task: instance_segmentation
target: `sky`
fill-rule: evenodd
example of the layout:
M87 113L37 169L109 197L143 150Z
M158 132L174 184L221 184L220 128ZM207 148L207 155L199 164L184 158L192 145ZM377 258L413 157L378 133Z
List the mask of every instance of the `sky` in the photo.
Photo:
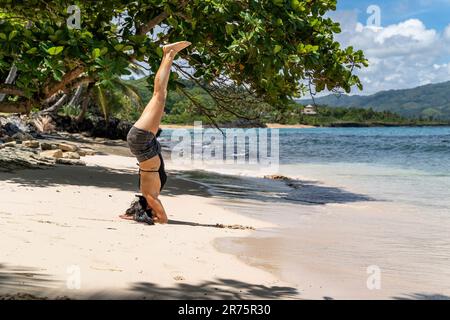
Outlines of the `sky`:
M342 33L335 37L343 46L353 46L357 49L362 49L369 61L369 67L357 72L364 85L364 90L353 89L352 94L372 94L379 91L385 90L411 88L431 83L450 81L450 0L338 0L337 11L329 14L332 18L341 23Z

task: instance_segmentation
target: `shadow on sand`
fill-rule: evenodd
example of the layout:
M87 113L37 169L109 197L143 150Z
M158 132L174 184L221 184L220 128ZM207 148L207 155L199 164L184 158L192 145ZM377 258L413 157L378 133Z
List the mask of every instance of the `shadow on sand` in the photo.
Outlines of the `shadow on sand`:
M340 203L338 204L366 201L375 201L371 197L361 194L350 192L341 188L324 185L316 181L294 180L273 180L264 178L236 176L200 171L188 171L175 173L180 177L188 180L192 185L192 190L198 189L199 184L194 181L204 182L211 187L210 193L215 197L227 200L234 200L238 199L277 203L281 202L308 205L321 205L333 203ZM180 188L172 188L169 186L164 194L171 195L175 195L186 194L184 189Z
M108 290L78 294L77 298L88 299L205 299L223 300L228 299L234 300L241 299L297 299L301 296L297 288L285 286L270 286L255 284L229 279L218 279L210 281L206 281L196 284L189 284L182 281L171 287L165 287L149 282L135 282L121 292L116 292ZM49 297L59 299L72 297L63 289L64 283L52 279L50 275L42 273L40 269L31 267L15 266L0 264L0 299L45 299ZM450 296L441 294L423 293L413 293L390 298L396 300L450 300ZM55 290L67 295L53 297ZM322 297L326 300L333 300L333 297Z
M58 166L48 169L24 170L13 173L1 174L2 180L7 180L25 187L37 187L39 188L52 187L60 185L85 186L92 186L102 188L109 188L127 191L136 192L138 180L137 171L131 170L119 170L98 166Z
M419 293L414 293L412 294L406 294L402 296L398 296L392 297L392 299L397 300L450 300L450 296L439 294Z
M300 297L297 289L291 287L279 286L269 286L254 284L228 279L219 279L211 281L204 281L194 285L181 282L172 287L164 287L148 282L143 282L133 283L129 289L123 294L118 293L105 296L101 293L92 295L89 299L102 299L106 298L119 299L129 299L136 296L151 300L152 299L204 299L221 300L230 299L234 300L239 299L294 299Z
M194 171L186 172L169 172L169 180L162 193L166 196L191 195L213 197L225 200L234 200L238 199L277 203L280 202L310 205L320 205L334 203L348 203L375 200L365 195L350 192L340 188L323 185L318 182L312 181L291 180L287 182L261 178L224 175L210 172ZM2 174L0 178L29 187L45 187L61 185L90 186L134 192L138 192L138 179L137 170L124 170L114 169L98 166L60 166L47 170L25 170L14 173ZM210 189L201 183L208 185Z
M218 279L211 281L205 281L198 284L189 284L180 282L176 285L169 287L164 287L148 282L142 282L132 283L130 287L120 292L116 292L109 290L100 290L97 292L77 292L77 298L88 299L242 299L246 298L263 299L289 299L298 298L298 290L292 287L268 286L247 283L229 279ZM11 266L0 264L0 299L21 299L74 298L65 288L65 283L51 279L49 275L43 274L38 268ZM52 297L56 292L64 294L64 296Z
M52 280L50 275L43 274L39 269L30 267L12 266L0 264L0 299L7 294L25 293L29 295L35 295L43 298L42 294L45 294L45 291L54 286L60 284L58 281Z

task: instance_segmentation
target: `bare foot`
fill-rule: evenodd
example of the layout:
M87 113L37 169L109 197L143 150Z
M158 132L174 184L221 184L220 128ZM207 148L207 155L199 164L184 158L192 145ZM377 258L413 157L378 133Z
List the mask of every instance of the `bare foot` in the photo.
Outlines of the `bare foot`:
M191 42L185 41L179 41L181 42L177 42L163 46L163 50L164 54L169 54L173 56L174 56L180 51L191 45Z

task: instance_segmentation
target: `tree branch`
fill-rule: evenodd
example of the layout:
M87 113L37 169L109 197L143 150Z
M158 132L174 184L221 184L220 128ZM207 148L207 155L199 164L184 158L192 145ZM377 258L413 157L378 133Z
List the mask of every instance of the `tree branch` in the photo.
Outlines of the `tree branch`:
M0 112L5 113L28 113L30 108L30 104L29 101L16 102L4 101L5 102L0 102Z
M94 79L90 77L81 77L76 79L70 83L66 83L64 87L60 90L64 93L67 94L72 90L82 85L87 84L94 82ZM47 97L44 101L45 104L49 104L55 100L56 100L55 97L59 91L58 91L53 94L54 95Z
M213 116L206 111L205 108L192 97L182 88L179 88L179 89L182 93L185 96L189 99L198 110L208 118L216 129L218 129L224 136L224 133L218 125L216 121Z
M70 83L70 85L66 86L63 91L64 93L68 93L75 88L76 88L83 85L93 83L95 80L91 77L87 77L81 77L77 79Z
M149 21L147 24L141 26L138 31L137 33L141 35L145 35L146 34L151 30L158 25L163 21L169 16L167 12L163 12L157 16Z
M47 99L54 95L55 94L59 91L63 90L64 91L67 84L68 84L74 80L81 75L84 71L84 67L80 66L65 74L60 82L57 83L50 87L49 86L45 87L43 91Z
M169 14L164 11L152 19L147 23L143 25L137 30L137 34L144 35L154 28L167 18L169 17ZM178 7L179 10L183 9L189 2L189 0L181 0ZM187 19L188 18L181 13L174 13L177 15L182 16L186 21Z
M68 95L67 94L63 94L59 100L54 104L50 107L46 109L39 112L41 114L45 114L54 113L59 110L60 106L61 108L64 102L65 102L68 97Z
M16 86L8 84L0 84L0 93L6 94L8 95L25 96L25 93L21 90L16 87Z
M174 63L174 67L178 70L183 74L188 77L193 81L207 93L213 100L218 108L224 110L224 111L237 117L238 118L244 119L249 121L254 120L255 120L259 117L256 116L252 118L249 117L239 113L226 106L225 105L225 104L220 102L218 98L215 94L189 73L184 70L178 64ZM228 104L234 100L231 97L228 102Z

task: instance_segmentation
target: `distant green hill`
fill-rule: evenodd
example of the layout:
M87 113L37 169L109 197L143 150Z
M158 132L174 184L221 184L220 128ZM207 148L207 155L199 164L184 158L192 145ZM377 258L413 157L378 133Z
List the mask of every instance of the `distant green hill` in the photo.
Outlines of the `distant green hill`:
M409 118L420 118L440 120L450 120L450 81L442 83L426 85L411 89L382 91L372 95L366 96L330 95L315 99L316 104L335 107L362 108L367 109L371 108L376 111L390 111ZM312 100L300 100L299 102L303 104L312 103Z
M307 115L303 114L303 106L293 102L285 106L285 110L272 110L272 112L262 113L259 119L259 123L264 123L301 124L319 126L383 126L406 125L432 125L437 123L431 121L427 121L408 119L397 114L387 111L377 112L368 108L360 108L332 107L320 106L316 108L316 114L312 115ZM206 124L211 124L210 120L199 112L186 97L176 90L170 90L165 110L166 114L163 119L164 123L173 124L191 124L195 121L201 120ZM204 90L190 81L184 80L180 80L189 94L208 108L214 108L214 102ZM147 87L147 79L141 79L128 81L136 87L144 103L147 103L150 99L152 94L151 90ZM244 122L232 115L226 115L222 113L215 117L215 121L221 124L243 126L249 123ZM255 110L260 107L257 103L254 106ZM343 96L343 100L350 97ZM251 123L252 126L256 124Z

